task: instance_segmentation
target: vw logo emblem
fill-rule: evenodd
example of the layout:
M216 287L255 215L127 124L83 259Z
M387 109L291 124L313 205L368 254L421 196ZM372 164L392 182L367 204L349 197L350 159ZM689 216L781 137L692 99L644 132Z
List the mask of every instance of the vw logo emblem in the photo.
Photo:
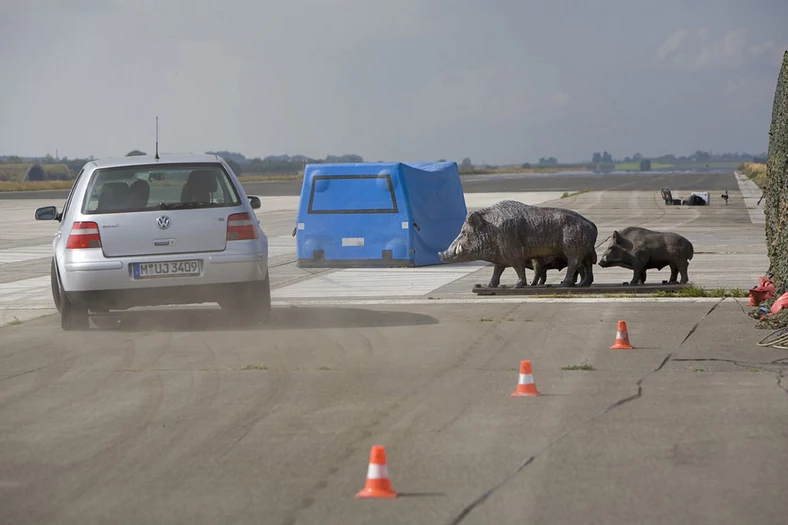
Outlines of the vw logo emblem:
M166 230L170 225L170 219L169 217L165 215L166 216L161 216L156 219L156 224L159 229Z

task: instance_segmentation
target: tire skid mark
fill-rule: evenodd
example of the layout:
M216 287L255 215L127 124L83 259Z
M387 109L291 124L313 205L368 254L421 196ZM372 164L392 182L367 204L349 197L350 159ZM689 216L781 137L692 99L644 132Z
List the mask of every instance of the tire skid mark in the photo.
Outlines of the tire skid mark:
M104 351L105 347L99 343L88 345L83 342L82 346L88 346L87 350L67 357L62 357L55 362L16 375L16 377L29 373L42 372L42 373L36 384L25 391L11 397L0 405L0 412L13 404L23 400L28 397L37 393L46 388L66 374L71 371L76 361L82 358L90 357ZM30 349L39 349L49 345L49 343L31 346ZM72 339L70 338L63 342L64 346L68 347L72 346ZM7 379L11 379L12 377L0 379L0 382Z
M3 381L29 374L36 374L36 381L32 386L16 394L7 397L0 405L0 412L14 404L24 400L50 386L72 369L74 361L80 356L68 359L64 359L53 364L43 365L35 369L17 374L3 379ZM59 366L62 364L67 364L67 366Z
M197 370L187 361L189 368L189 401L186 406L176 408L178 419L174 421L168 421L167 427L170 431L159 440L159 447L163 452L158 461L153 465L147 462L135 462L128 468L124 470L123 479L131 479L141 470L148 468L164 471L169 471L163 465L168 453L176 450L178 445L189 432L196 426L204 423L204 420L196 416L213 405L219 393L221 385L221 374L218 369L215 352L212 346L204 341L202 346L207 350L214 365L210 370L201 369ZM199 388L195 379L196 374L213 379L209 381L199 381ZM158 355L163 355L166 351L165 347ZM150 364L155 364L159 358L155 358ZM202 388L206 390L205 394L199 393Z
M379 426L394 411L407 404L426 388L431 386L458 368L463 368L467 360L477 355L478 345L487 338L498 335L499 329L499 323L493 323L486 326L480 331L478 336L466 344L464 350L454 359L450 360L451 365L441 368L436 374L432 375L403 395L393 400L391 404L386 407L378 407L372 420L338 434L336 440L340 439L347 444L343 450L335 456L324 475L320 476L316 474L317 481L310 489L306 490L299 506L287 513L281 525L292 525L297 522L299 513L309 508L314 502L318 494L328 486L328 479L339 471L341 465L358 451L360 444L374 435L375 427ZM515 304L501 314L501 318L506 318L523 305ZM413 424L414 419L403 431L398 431L397 434L401 440ZM499 353L511 339L510 335L498 349ZM399 439L395 438L395 444Z
M290 375L282 364L280 359L276 359L266 376L266 380L252 395L257 401L220 428L212 432L204 438L202 442L184 453L190 456L199 456L204 457L215 456L219 462L231 452L253 429L260 422L278 410L278 402L285 394L290 381ZM168 463L180 460L180 458L173 458L164 461ZM271 342L277 352L281 351L276 344ZM268 394L264 396L257 394L268 390ZM219 390L218 380L215 388L217 395ZM199 423L199 419L193 418L195 423ZM245 372L236 371L239 376ZM167 471L164 467L161 471Z
M107 370L101 379L94 384L88 391L79 394L81 400L88 400L105 389L109 385L118 386L118 372L128 369L134 358L135 354L135 345L133 339L127 338L117 344L113 344L112 349L113 355L121 354L119 364L112 370ZM69 398L63 398L60 403L50 408L43 413L44 416L62 411L66 407L73 405L76 401ZM86 372L87 374L92 375L98 374L95 372ZM104 354L105 357L109 354Z
M26 354L33 351L39 350L46 347L51 345L48 343L44 343L42 344L36 343L29 346L24 346L23 348L3 354L0 354L0 359L10 358L22 354ZM11 341L9 347L16 347L18 346ZM0 382L1 381L6 378L0 378ZM4 342L9 343L8 340Z
M124 429L115 440L89 457L60 467L49 477L56 485L56 490L51 491L47 507L49 511L38 517L40 523L54 523L57 517L68 513L68 508L78 504L80 499L85 496L88 491L107 484L119 476L129 461L129 450L145 433L161 407L164 397L164 384L160 373L156 372L140 388L146 392L150 392L137 411L138 419L124 425Z

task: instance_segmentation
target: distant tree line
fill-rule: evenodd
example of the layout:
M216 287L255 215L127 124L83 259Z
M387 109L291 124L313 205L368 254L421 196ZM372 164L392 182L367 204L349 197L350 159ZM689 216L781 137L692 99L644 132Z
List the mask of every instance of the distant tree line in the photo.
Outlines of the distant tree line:
M585 168L599 170L613 169L616 163L640 163L642 168L650 169L650 162L678 165L689 163L730 162L765 162L766 153L754 155L749 153L728 153L716 154L698 150L692 154L678 156L671 154L647 158L639 153L616 159L609 151L593 152L590 162L570 162L560 163L556 157L540 157L537 163L524 162L518 166L525 169L538 168ZM240 153L228 151L209 151L208 154L216 154L223 158L236 174L288 174L301 172L308 163L364 163L363 157L355 154L329 155L322 159L301 155L271 155L264 157L248 158ZM66 157L54 158L50 155L39 157L0 156L0 163L13 164L32 164L25 175L26 180L64 180L73 179L87 162L95 159L93 157L69 159ZM476 165L467 157L458 162L460 173L482 172L499 167L492 165ZM65 171L57 169L42 169L42 166L60 164L65 166ZM126 156L147 155L144 151L133 149ZM445 162L444 158L437 162Z
M708 162L759 162L759 159L766 159L766 153L762 153L758 155L753 155L749 153L730 153L714 154L704 151L698 150L690 155L678 156L670 154L654 157L647 159L655 162L673 164ZM643 154L637 153L623 158L615 159L608 151L602 152L593 152L591 161L593 164L602 163L626 163L639 162L644 160Z
M209 151L208 154L215 154L223 158L238 175L243 172L247 173L270 174L296 173L304 169L307 164L322 163L359 163L364 162L363 157L355 154L335 155L329 155L322 159L310 157L303 155L271 155L263 158L255 157L250 159L239 153L224 151Z

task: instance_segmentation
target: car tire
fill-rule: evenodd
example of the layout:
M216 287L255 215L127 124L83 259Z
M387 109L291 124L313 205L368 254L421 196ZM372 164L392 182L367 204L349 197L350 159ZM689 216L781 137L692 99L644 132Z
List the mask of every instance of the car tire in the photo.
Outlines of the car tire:
M61 328L66 331L85 330L89 329L89 316L87 306L73 303L69 300L59 280L59 277L56 272L57 286L60 306Z
M57 312L61 314L61 298L59 286L56 265L53 257L51 264L51 291L53 299Z

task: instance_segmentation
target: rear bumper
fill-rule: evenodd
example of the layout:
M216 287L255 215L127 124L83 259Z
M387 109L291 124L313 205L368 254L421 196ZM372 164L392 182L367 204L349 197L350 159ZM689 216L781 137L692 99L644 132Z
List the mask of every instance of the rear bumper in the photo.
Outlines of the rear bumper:
M234 252L166 255L151 257L108 259L98 256L88 257L86 253L74 254L64 254L65 260L57 260L63 289L68 293L87 292L126 292L142 290L161 290L171 288L200 288L248 283L265 279L268 274L268 265L267 252L236 251ZM134 263L153 263L169 261L189 261L200 260L201 268L199 275L162 277L151 279L135 279L132 271Z
M153 288L68 292L66 294L70 302L88 307L95 310L111 310L126 309L141 306L159 306L210 303L219 303L230 300L249 289L250 282L239 283L181 286L170 286Z

